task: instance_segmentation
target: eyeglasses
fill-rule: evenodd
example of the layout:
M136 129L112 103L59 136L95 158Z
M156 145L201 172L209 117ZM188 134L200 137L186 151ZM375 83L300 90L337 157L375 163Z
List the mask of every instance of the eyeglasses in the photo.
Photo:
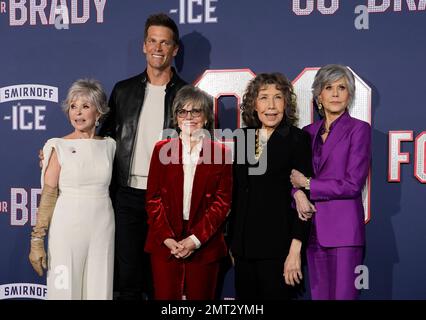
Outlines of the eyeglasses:
M172 46L174 42L172 41L168 41L166 40L158 41L154 39L150 38L145 41L148 46L154 47L160 44L160 46L164 48L168 48Z
M189 110L181 109L176 112L178 117L181 118L186 118L188 113L191 113L191 116L195 118L199 117L201 115L202 111L201 109L193 109Z

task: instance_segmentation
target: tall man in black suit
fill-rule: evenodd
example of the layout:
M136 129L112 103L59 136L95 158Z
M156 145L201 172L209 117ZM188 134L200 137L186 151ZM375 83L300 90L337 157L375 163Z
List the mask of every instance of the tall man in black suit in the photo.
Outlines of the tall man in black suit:
M145 197L148 173L151 155L155 142L161 139L161 131L171 126L173 100L178 90L187 83L180 79L172 65L173 59L179 51L179 32L176 24L171 18L164 14L153 14L146 20L143 48L146 58L147 66L144 72L134 77L118 82L114 87L109 102L110 111L101 128L99 134L111 136L116 140L117 146L114 167L114 188L113 194L116 223L116 241L115 246L116 264L114 288L119 292L118 299L132 300L152 297L152 288L151 269L148 256L144 251L144 244L147 232L147 214L145 210Z

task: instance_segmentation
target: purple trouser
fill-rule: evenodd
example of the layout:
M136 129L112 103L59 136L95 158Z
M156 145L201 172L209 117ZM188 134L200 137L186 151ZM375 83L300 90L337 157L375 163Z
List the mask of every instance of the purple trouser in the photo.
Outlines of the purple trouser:
M363 257L363 246L337 247L324 247L319 244L316 235L315 225L313 225L307 249L307 255L311 294L313 300L353 300L357 299L359 291L355 288L355 279L357 275L355 271L356 266L361 265Z

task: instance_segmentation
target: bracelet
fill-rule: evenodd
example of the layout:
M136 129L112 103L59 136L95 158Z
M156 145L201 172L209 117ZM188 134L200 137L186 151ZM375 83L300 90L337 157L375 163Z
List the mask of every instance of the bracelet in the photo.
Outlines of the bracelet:
M306 184L305 188L306 190L310 190L310 187L311 177L308 177L306 180Z

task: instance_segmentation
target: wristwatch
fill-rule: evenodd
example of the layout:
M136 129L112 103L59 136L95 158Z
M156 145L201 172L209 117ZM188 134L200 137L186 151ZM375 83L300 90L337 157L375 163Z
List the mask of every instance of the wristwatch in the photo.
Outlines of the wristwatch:
M306 184L305 188L306 190L310 190L310 187L311 177L308 177L306 180Z

